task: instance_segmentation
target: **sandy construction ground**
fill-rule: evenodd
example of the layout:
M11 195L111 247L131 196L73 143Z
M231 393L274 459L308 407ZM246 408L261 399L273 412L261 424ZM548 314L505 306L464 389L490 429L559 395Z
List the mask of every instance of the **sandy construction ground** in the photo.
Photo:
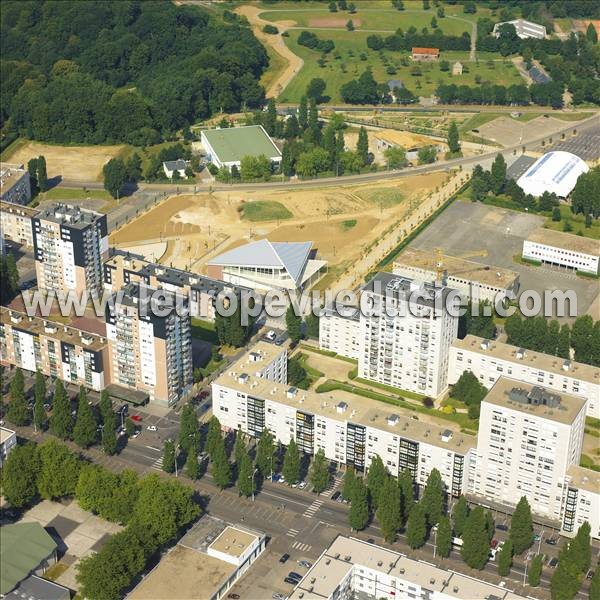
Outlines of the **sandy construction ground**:
M28 161L32 158L42 155L46 158L48 178L60 176L64 179L82 181L99 181L102 177L102 166L120 152L125 147L121 145L107 146L66 146L52 145L29 141L14 152L6 161L12 163L21 163L26 166Z
M261 19L259 15L263 10L255 6L244 5L235 9L235 12L246 17L251 24L254 35L263 43L269 46L278 54L285 59L287 65L270 84L266 92L266 98L279 96L292 79L300 70L304 64L303 60L291 51L287 46L282 38L281 33L290 27L295 25L295 21L279 21L274 23ZM279 31L278 35L265 34L261 29L267 24L275 25Z
M391 228L402 229L403 220L416 209L424 199L447 179L447 174L439 172L387 181L378 184L341 186L336 188L250 192L238 191L175 196L127 225L111 235L111 243L119 247L138 247L148 244L167 243L167 251L159 261L178 267L204 272L207 261L216 255L252 240L266 237L274 241L312 241L317 249L319 256L341 271L358 260ZM257 200L277 202L286 207L293 215L291 219L256 222L243 220L240 215L243 204Z

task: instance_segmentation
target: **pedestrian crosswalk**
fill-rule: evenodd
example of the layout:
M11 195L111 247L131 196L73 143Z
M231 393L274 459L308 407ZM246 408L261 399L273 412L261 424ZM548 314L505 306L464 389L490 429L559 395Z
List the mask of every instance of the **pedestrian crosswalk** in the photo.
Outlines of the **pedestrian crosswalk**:
M302 552L308 552L312 547L311 545L297 541L292 544L292 548L298 550Z
M328 498L330 498L333 493L339 488L343 480L343 478L339 476L336 476L332 479L331 479L326 490L321 493L321 496Z
M296 537L299 532L299 530L291 528L287 531L286 535L290 537Z
M163 458L162 455L155 460L151 466L153 469L161 471L162 469L163 462Z
M315 500L305 511L303 514L304 517L309 518L313 517L314 515L319 509L322 505L323 504L323 500Z

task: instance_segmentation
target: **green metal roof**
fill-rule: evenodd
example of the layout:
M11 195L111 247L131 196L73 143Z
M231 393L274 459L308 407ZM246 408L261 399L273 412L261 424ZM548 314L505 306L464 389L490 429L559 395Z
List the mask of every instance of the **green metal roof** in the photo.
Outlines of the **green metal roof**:
M268 158L276 157L280 157L281 153L260 125L249 126L208 130L202 132L208 141L221 163L240 161L243 156L255 156L264 155Z
M56 550L57 544L41 525L35 521L30 523L18 523L2 527L0 549L0 594L4 595L11 591L17 584L25 578Z

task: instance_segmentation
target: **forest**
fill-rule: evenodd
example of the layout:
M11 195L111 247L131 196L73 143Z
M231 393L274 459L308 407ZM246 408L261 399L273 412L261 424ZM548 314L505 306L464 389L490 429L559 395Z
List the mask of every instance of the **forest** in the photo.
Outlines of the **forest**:
M0 65L1 93L0 118L2 127L41 141L90 144L123 142L141 146L156 143L179 129L219 111L232 111L259 106L264 99L264 91L257 81L268 64L267 54L244 20L236 18L220 19L214 14L194 6L176 6L170 2L130 0L119 1L54 2L49 0L3 1L0 25L2 59Z

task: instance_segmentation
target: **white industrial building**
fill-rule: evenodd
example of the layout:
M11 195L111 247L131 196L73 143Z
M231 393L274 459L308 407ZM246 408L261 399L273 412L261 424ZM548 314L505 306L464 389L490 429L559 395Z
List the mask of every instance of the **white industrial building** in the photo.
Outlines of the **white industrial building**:
M587 402L586 414L591 417L600 418L600 368L521 348L501 342L488 340L468 334L463 340L455 340L450 350L448 385L454 385L465 371L471 371L487 389L491 388L500 377L504 376L529 384L542 386L553 391L583 397Z
M580 466L572 466L567 473L567 488L561 528L561 534L572 537L576 534L578 529L584 522L589 522L591 529L591 536L596 539L600 539L600 473Z
M438 567L430 563L410 558L405 555L365 541L340 535L331 544L321 555L289 596L289 600L355 600L379 600L383 598L404 598L440 600L471 600L475 599L500 600L526 600L509 589Z
M532 38L539 39L544 39L546 36L546 27L530 21L520 19L510 21L497 23L493 27L493 33L496 37L500 37L500 29L502 25L510 24L514 26L518 37L522 39Z
M589 171L587 164L579 157L571 153L563 151L552 151L545 154L533 163L517 181L518 186L526 193L539 198L545 192L554 193L560 198L567 198L575 186L579 176Z
M501 377L482 401L476 449L472 471L469 475L469 492L479 498L509 506L515 506L521 497L525 495L533 512L558 522L562 518L566 492L565 482L569 468L579 464L582 449L585 423L585 399L567 394L558 394L536 386Z
M334 306L330 306L323 309L319 321L319 345L320 349L336 353L342 356L358 360L360 353L360 312L358 308L354 307L344 307L342 315Z
M539 228L523 241L522 257L526 259L594 275L599 274L600 250L600 244L597 240L544 228Z

